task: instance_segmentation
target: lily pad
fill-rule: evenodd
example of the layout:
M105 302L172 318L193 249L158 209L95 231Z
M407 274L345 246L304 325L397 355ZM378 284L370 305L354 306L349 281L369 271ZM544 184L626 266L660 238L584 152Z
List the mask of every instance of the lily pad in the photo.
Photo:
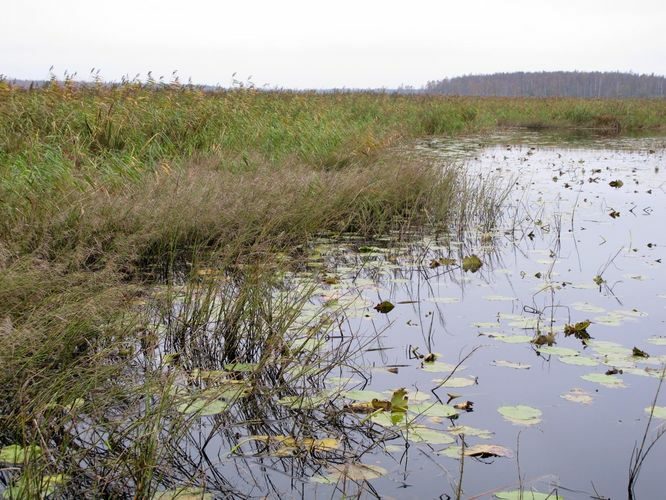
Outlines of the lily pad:
M561 496L554 493L545 493L530 491L513 490L515 491L503 491L494 493L495 498L499 500L564 500L564 497Z
M325 476L329 483L336 483L341 480L349 480L358 482L363 481L367 481L379 478L387 474L387 470L379 466L359 463L348 463L340 465L330 465L328 470L329 472L327 476Z
M468 426L460 425L462 426L456 426L450 427L446 430L452 434L459 435L461 434L467 437L471 436L478 437L482 439L490 439L495 434L492 432L484 429L480 429Z
M662 406L656 406L654 407L653 416L655 418L662 419L666 419L666 407ZM652 411L652 407L648 407L644 409L648 414Z
M533 337L528 335L500 335L494 337L495 339L505 343L511 344L526 343L530 343L533 339Z
M415 405L410 405L408 412L430 417L438 417L449 418L458 414L457 410L453 406L437 403L434 404L422 403Z
M417 442L421 442L429 444L452 444L455 440L446 432L428 428L423 426L411 426L408 431L408 436L411 441Z
M466 456L478 458L507 457L512 457L514 452L502 446L485 444L478 444L470 447L466 448L464 454Z
M494 366L503 367L517 369L530 369L531 365L527 364L513 362L502 360L495 360L490 364Z
M462 267L465 272L470 272L474 273L478 271L482 267L483 263L477 255L473 254L463 258Z
M34 445L26 447L15 444L0 448L0 463L15 465L23 464L27 460L39 457L42 453L41 447Z
M595 360L591 358L583 356L563 356L558 358L561 362L566 364L580 366L597 366L599 363Z
M427 362L423 363L422 369L427 372L432 372L436 373L445 372L450 372L455 369L455 365L450 364L445 362L433 361L435 362ZM460 367L457 369L460 370Z
M381 400L386 397L386 395L376 391L370 390L351 390L343 394L344 397L357 401L364 402L369 402L375 399Z
M204 488L190 487L183 487L181 488L171 489L169 490L157 492L153 495L152 500L213 500L213 494L205 492Z
M652 337L647 340L648 343L654 344L652 345L666 346L666 337Z
M593 399L591 395L586 391L582 389L578 388L573 388L568 392L559 396L562 398L572 402L583 404L588 404L592 403Z
M582 379L592 382L597 383L609 388L622 388L626 387L622 379L613 375L607 375L600 373L592 373L581 376Z
M498 408L498 412L507 420L515 424L524 425L533 425L541 422L542 412L535 408L524 405L519 405L515 406L505 406Z
M537 349L543 354L549 354L557 356L576 356L580 353L575 350L570 348L551 346L541 346Z
M450 377L446 382L441 385L441 387L458 388L467 387L475 384L476 380L472 378L464 377ZM436 379L432 381L440 385L444 379Z

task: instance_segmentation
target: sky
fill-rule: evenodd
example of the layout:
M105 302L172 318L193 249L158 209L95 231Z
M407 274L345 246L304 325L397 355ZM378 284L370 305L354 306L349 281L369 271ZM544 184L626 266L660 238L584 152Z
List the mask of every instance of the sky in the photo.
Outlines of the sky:
M99 68L102 79L118 81L122 76L151 73L169 79L175 69L183 82L190 78L194 83L232 85L234 78L273 88L395 88L401 85L423 86L427 81L473 73L564 70L609 71L666 74L666 0L461 0L362 1L338 0L334 2L262 0L247 1L169 0L4 0L0 20L0 73L12 78L47 79L51 65L60 79L66 70L81 79L89 79L91 68Z

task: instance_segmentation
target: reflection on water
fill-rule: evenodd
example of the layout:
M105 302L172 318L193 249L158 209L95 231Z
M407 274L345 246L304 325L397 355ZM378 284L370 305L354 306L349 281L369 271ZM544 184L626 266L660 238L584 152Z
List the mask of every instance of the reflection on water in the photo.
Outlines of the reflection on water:
M514 185L496 229L478 231L462 241L451 235L432 236L406 246L388 239L368 245L351 237L334 243L324 240L314 248L306 270L286 276L286 282L258 301L299 293L317 279L313 297L288 323L260 335L262 345L239 346L251 368L262 362L262 377L228 361L240 357L220 350L217 366L205 366L206 387L235 388L228 409L200 418L175 451L179 469L169 479L176 484L197 478L214 495L304 497L354 495L401 498L492 497L495 493L522 488L572 498L608 498L626 494L630 456L647 423L646 409L652 402L666 358L666 274L664 270L665 162L664 138L603 138L569 141L540 134L426 141L418 145L423 154L465 162L470 174ZM657 444L644 465L635 491L642 499L662 496L666 442ZM215 321L206 324L198 341L209 342L234 312L213 303ZM169 337L178 350L211 350L214 346L195 345L175 329ZM462 270L464 258L475 254L483 264L476 272ZM401 409L397 389L407 389L408 405ZM384 313L374 306L386 301L395 307ZM249 325L270 324L260 313ZM267 344L276 352L265 356ZM666 394L657 404L666 407ZM462 472L460 456L466 450Z

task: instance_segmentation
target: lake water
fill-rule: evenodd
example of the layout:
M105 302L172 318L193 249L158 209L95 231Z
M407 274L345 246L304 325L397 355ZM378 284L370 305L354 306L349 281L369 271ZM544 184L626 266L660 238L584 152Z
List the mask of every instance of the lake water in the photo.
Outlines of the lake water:
M541 133L491 137L424 141L417 146L423 155L464 163L470 176L483 178L502 188L513 184L495 228L470 232L463 240L445 234L398 246L390 239L368 245L351 237L335 244L324 240L315 248L307 271L289 276L288 281L299 284L317 271L321 283L298 321L306 325L329 310L327 326L299 341L299 365L282 374L293 381L270 403L254 397L233 407L225 422L245 422L234 426L216 424L214 418L203 416L182 451L184 476L199 474L210 493L241 492L249 497L316 498L351 496L390 498L455 498L459 488L462 498L490 498L501 492L521 489L568 498L614 498L626 496L632 450L644 433L666 355L666 273L662 259L666 258L666 141L662 138L551 138ZM657 444L646 459L635 487L637 498L664 498L666 440ZM389 400L400 387L408 392L407 412L361 412L363 402ZM647 439L653 438L665 421L666 393L661 394ZM476 254L483 265L475 272L462 270L463 258ZM587 321L591 324L566 337L565 326ZM377 312L374 307L385 300L395 307L387 313ZM452 407L466 401L473 402L473 412ZM467 450L478 454L460 459L463 439ZM476 445L496 445L496 457ZM511 414L514 406L524 406L523 413ZM435 353L435 362L420 357Z

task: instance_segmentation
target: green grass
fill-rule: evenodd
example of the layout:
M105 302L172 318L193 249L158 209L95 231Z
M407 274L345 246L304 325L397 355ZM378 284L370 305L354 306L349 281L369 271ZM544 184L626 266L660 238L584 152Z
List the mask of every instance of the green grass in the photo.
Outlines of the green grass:
M304 326L294 326L312 288L285 295L281 272L302 267L312 238L352 232L364 237L411 232L417 227L445 228L471 221L491 224L502 196L485 185L472 185L455 167L434 164L410 152L411 140L427 135L459 135L507 126L604 128L615 132L662 128L666 122L665 101L581 101L566 99L471 99L379 94L261 92L251 89L207 93L185 87L156 88L130 84L116 87L78 88L71 85L24 91L0 82L0 366L0 445L39 446L43 454L26 457L9 478L19 496L37 496L51 487L43 478L65 473L71 495L151 497L157 487L178 486L179 442L188 426L177 412L183 373L223 368L225 363L252 363L251 389L244 418L260 415L272 398L297 394L306 377L289 378L295 363L320 367L306 382L317 385L333 367L347 362L353 350L314 355L290 349L285 340L295 333L307 337L324 333L332 326L323 316ZM219 424L224 430L243 420L238 414ZM168 362L156 354L158 346L172 356ZM313 421L292 416L313 432ZM273 409L264 416L269 421L285 410ZM219 325L214 336L203 327L210 323ZM198 484L194 473L189 484Z

